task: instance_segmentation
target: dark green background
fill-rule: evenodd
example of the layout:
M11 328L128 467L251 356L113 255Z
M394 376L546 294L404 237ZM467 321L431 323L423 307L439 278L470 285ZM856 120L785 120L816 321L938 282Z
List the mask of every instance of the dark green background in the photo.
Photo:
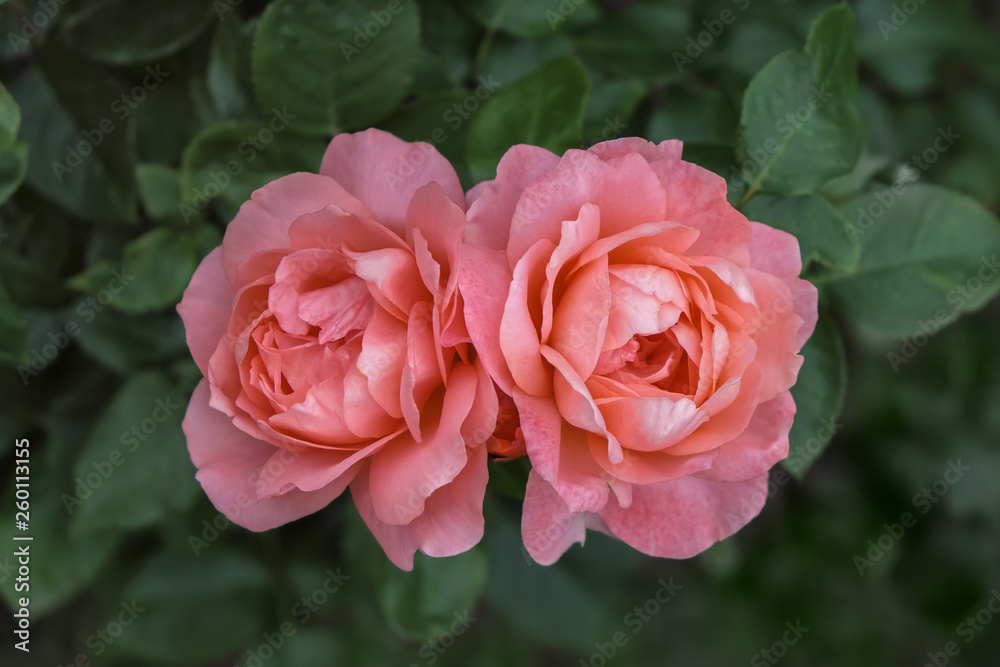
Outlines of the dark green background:
M1000 665L1000 616L971 636L958 626L1000 590L1000 314L997 275L974 290L970 279L999 248L1000 137L1000 6L990 1L868 0L832 9L810 27L831 2L766 0L666 1L446 0L242 0L0 0L0 114L0 461L0 590L8 607L15 597L12 553L14 439L31 439L32 653L14 651L13 624L4 613L0 665L69 665L80 655L98 665L244 665L284 626L289 636L265 665L602 665L601 646L625 638L608 665L922 665L952 640L961 651L949 664ZM547 569L529 562L518 539L520 464L492 465L485 540L475 550L450 560L418 557L414 574L401 573L387 561L346 497L294 524L262 535L211 523L219 517L194 480L177 411L132 452L120 445L120 434L151 415L157 399L184 405L200 375L189 356L175 306L199 259L220 241L225 224L253 189L292 170L315 171L330 135L378 126L409 140L433 139L468 185L492 175L498 157L514 142L536 143L560 151L619 136L685 140L685 156L729 178L730 200L750 216L797 233L824 315L795 392L801 415L793 432L793 455L813 465L798 480L775 468L771 496L762 514L738 535L685 562L650 559L597 533ZM818 81L835 93L746 188L732 170L776 134L775 120L801 107ZM121 464L69 514L62 499L120 449ZM894 181L904 193L851 244L860 206L870 208ZM839 413L837 435L820 457L807 454L820 420ZM949 129L959 136L925 169L903 167ZM97 638L133 600L143 611L110 645ZM930 505L918 498L959 461L970 469ZM670 579L682 589L646 621L634 614ZM61 182L53 166L89 136L94 149ZM884 553L868 550L908 511L916 520ZM88 305L122 269L133 277L108 306ZM761 652L782 641L788 623L809 629L771 664ZM915 333L940 310L959 322L928 338ZM284 107L294 117L268 140L260 133ZM25 370L48 344L62 347L34 373ZM458 636L441 635L466 612L477 620ZM341 582L335 593L317 594L332 574ZM314 595L325 601L306 614L300 600ZM914 356L894 369L887 354ZM440 654L427 640L455 644ZM857 557L872 558L859 575Z

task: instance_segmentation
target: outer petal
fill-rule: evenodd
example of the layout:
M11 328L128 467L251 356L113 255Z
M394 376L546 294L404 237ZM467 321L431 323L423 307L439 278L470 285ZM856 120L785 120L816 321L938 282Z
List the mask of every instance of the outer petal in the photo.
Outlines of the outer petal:
M525 188L510 223L510 238L507 251L509 262L515 263L542 238L558 243L563 221L577 219L583 204L592 203L601 210L601 236L609 236L644 222L663 222L667 201L665 191L649 164L639 155L628 155L606 162L585 151L569 150L556 167L536 179Z
M515 387L513 396L519 412L521 426L528 455L536 472L554 487L572 512L586 511L595 513L605 506L609 493L609 487L603 479L604 473L590 454L588 434L564 422L552 397L533 397Z
M209 406L208 380L202 380L193 394L183 424L192 460L199 469L197 478L214 505L233 522L254 531L264 531L313 513L325 506L342 493L354 475L354 469L342 475L332 483L312 492L305 492L293 489L279 496L257 500L256 484L262 467L277 450L274 446L252 438L234 426L228 417Z
M718 481L742 481L766 474L769 469L788 455L789 442L788 438L796 410L791 393L786 391L775 398L758 406L747 428L740 436L721 446L710 470L700 473L701 477Z
M195 272L177 309L184 322L188 345L195 361L203 374L207 375L209 360L227 331L234 298L233 291L223 268L221 245L206 256Z
M514 145L504 155L497 166L497 178L493 181L475 186L469 193L469 213L465 236L467 242L498 250L506 250L509 237L511 222L515 209L525 187L536 178L553 168L559 161L559 157L544 148L527 145Z
M611 500L600 514L610 531L617 537L642 552L653 556L672 558L689 558L705 550L714 543L731 535L759 513L766 499L767 489L767 474L742 482L718 482L696 477L686 477L658 484L633 487L632 504L625 510Z
M368 210L335 181L324 176L307 173L294 173L271 182L254 192L250 200L244 203L236 216L227 228L223 243L223 262L231 283L235 286L237 282L237 271L240 265L257 252L290 247L289 227L300 216L322 210L329 205L335 205L349 213L370 217Z
M458 476L448 484L436 490L425 502L423 512L407 525L401 526L387 524L378 519L373 506L367 471L360 473L351 485L352 496L363 519L390 559L401 569L412 570L414 553L418 549L433 557L453 556L471 549L481 540L484 530L482 507L488 475L486 463L487 454L485 446L468 450L468 463Z
M522 538L528 552L535 561L543 565L549 565L557 561L566 550L574 543L584 544L586 529L584 513L571 513L566 504L549 483L533 470L529 474L525 494L521 524Z
M503 251L489 249L471 244L463 247L460 259L460 273L459 286L464 303L464 314L469 334L480 357L493 379L504 393L511 395L513 380L500 346L499 339L504 307L512 278Z
M751 233L750 225L746 218L732 207L726 199L726 181L721 177L701 167L688 162L661 160L651 164L667 192L667 202L666 218L697 229L702 232L689 251L691 255L718 256L730 260L742 267L749 266L749 256L747 248Z
M460 365L455 368L450 378L439 414L433 414L431 421L437 423L437 428L418 443L409 434L405 434L380 452L372 461L369 481L373 507L381 522L396 525L407 525L424 511L425 499L438 489L452 481L467 465L467 449L461 432L463 424L473 404L476 392L477 374L472 366Z
M402 238L405 234L407 210L416 190L431 182L437 183L451 200L465 210L465 196L458 178L450 163L431 145L423 142L409 143L381 130L371 129L357 133L336 135L331 142L322 161L320 173L335 180L369 209L374 218L394 231Z
M604 160L608 160L633 153L638 153L651 163L660 160L676 162L680 160L682 151L682 142L678 140L668 140L655 144L639 137L626 137L598 143L588 148L588 152L592 153Z

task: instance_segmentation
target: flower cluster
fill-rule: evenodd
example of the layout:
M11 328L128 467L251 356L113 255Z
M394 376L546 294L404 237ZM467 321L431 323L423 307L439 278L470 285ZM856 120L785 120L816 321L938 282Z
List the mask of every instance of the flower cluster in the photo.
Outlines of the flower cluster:
M200 482L213 503L233 521L252 530L267 530L323 508L348 488L364 521L394 564L410 570L416 550L438 557L462 553L481 540L488 460L528 456L531 466L524 498L522 533L527 552L540 563L552 563L589 528L613 535L648 555L689 558L736 531L761 510L769 468L786 456L795 406L790 393L803 359L797 354L817 323L817 292L802 278L798 243L793 236L747 219L727 203L725 180L681 158L681 142L620 139L558 156L537 146L514 145L499 163L496 178L464 192L452 166L433 147L371 130L334 137L317 174L296 173L256 190L227 228L223 244L204 259L179 305L192 355L205 376L192 398L183 427ZM415 155L422 165L403 177L396 168Z

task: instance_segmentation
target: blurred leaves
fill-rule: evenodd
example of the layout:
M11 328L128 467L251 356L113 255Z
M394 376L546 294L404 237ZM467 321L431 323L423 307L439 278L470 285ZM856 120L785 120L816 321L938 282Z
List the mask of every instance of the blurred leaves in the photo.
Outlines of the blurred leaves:
M150 559L124 587L119 598L107 605L103 618L114 621L126 610L134 618L110 648L110 654L132 660L139 658L169 664L187 665L227 656L246 645L266 643L263 633L277 628L266 628L262 611L269 579L266 569L254 557L220 549L215 549L200 556L164 553Z
M387 619L394 629L404 636L421 642L446 632L452 626L465 628L470 618L474 619L478 600L482 594L487 580L487 556L483 547L479 546L462 554L448 558L431 558L419 553L415 559L413 572L405 572L400 570L383 558L376 578L379 591L379 601Z
M137 3L130 0L106 0L86 5L70 18L62 40L68 48L98 61L112 65L120 65L150 62L173 53L196 38L214 15L213 3L206 0L145 0Z
M577 60L570 58L557 58L540 67L533 73L500 89L486 102L472 123L467 140L466 154L474 179L478 181L493 178L497 163L510 146L522 143L544 147L558 154L581 143L584 111L589 84L586 72Z
M150 525L165 519L169 513L186 510L194 500L198 486L194 479L195 469L188 455L181 423L187 399L170 380L156 372L142 372L133 376L113 398L90 432L78 455L73 469L74 485L62 498L67 510L73 514L73 531L81 535L100 531L131 529Z
M220 235L213 227L196 225L191 228L160 228L151 231L125 245L122 264L103 260L92 265L84 272L69 281L70 286L95 296L119 310L130 313L143 313L161 309L177 303L202 258L222 241Z
M202 131L188 146L184 153L181 168L181 196L183 203L179 210L185 223L206 209L210 203L217 202L222 218L228 222L234 217L241 204L249 199L253 191L274 180L298 171L317 172L327 143L298 133L288 127L297 121L282 110L278 110L267 122L247 121L229 121L212 126Z
M401 103L412 82L419 59L419 18L416 4L408 1L351 0L277 0L268 6L261 18L253 48L253 76L260 108L266 112L287 107L295 119L298 132L322 135L332 135L337 129L358 129L384 118Z

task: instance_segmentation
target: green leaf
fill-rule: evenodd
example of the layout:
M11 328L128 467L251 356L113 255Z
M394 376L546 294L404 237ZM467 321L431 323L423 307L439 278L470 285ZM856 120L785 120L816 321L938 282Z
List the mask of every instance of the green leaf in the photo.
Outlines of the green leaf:
M868 190L867 186L874 176L889 165L890 160L886 157L864 152L851 172L828 182L822 189L821 194L829 201L839 205L844 200L854 198Z
M4 285L0 281L0 360L6 360L17 363L26 360L28 353L28 344L26 324L21 316L16 304L12 301Z
M258 115L253 93L251 65L251 52L253 40L256 30L256 22L241 24L237 16L228 16L220 22L213 41L206 76L209 94L221 118L250 118Z
M31 147L25 183L40 194L80 217L112 221L134 221L136 200L133 173L135 154L134 127L121 94L110 85L102 73L72 58L51 54L41 65L27 70L9 87L22 110L21 138Z
M4 150L12 146L16 140L17 136L17 132L21 119L20 110L14 99L3 85L4 84L0 83L0 150Z
M544 147L560 155L569 148L577 148L581 145L583 116L586 105L589 83L585 69L575 58L563 57L550 61L527 76L498 90L483 106L470 128L466 149L467 160L476 181L492 178L500 158L512 145L523 143Z
M130 242L125 246L122 264L103 260L89 267L85 272L74 277L68 282L70 286L100 298L102 303L109 302L112 307L127 313L146 313L177 304L202 258L221 242L220 235L213 226L199 225L192 228L167 227L155 229Z
M813 25L804 49L784 53L769 62L752 80L745 93L740 124L741 144L738 153L743 160L744 171L750 182L750 194L758 190L787 194L807 194L815 191L829 180L851 171L860 156L863 140L857 81L857 64L853 15L845 2L824 11Z
M800 352L804 358L797 380L791 391L796 405L796 415L789 437L789 456L781 463L794 477L802 479L808 468L828 444L841 425L837 423L846 392L847 372L843 343L839 333L830 318L823 312L812 336Z
M430 558L421 553L416 554L413 572L401 571L385 559L380 560L382 566L376 576L380 605L393 628L406 637L419 641L434 637L447 630L457 619L466 618L474 612L487 580L487 558L483 546L478 546L467 552L448 558Z
M240 663L246 656L245 647L264 642L266 603L266 591L272 582L265 567L253 557L217 547L197 557L189 552L181 554L162 552L150 558L113 601L101 617L115 619L125 611L135 611L124 616L132 621L107 649L107 657L121 660L118 664L135 664L137 659L180 665L204 664L232 656L241 649Z
M680 72L673 59L673 52L683 48L685 39L691 31L690 13L682 8L647 2L641 2L621 10L612 12L610 16L572 37L584 59L588 63L596 63L618 76L638 78L647 84L661 85L679 76Z
M146 99L133 112L136 118L138 151L142 162L175 165L179 163L184 149L202 127L197 114L191 90L186 82L168 79L151 91Z
M4 203L15 193L22 183L27 173L28 163L28 145L22 142L18 142L6 149L0 151L0 206Z
M1000 225L994 215L966 196L931 185L911 184L898 195L888 188L844 205L842 211L849 221L848 230L860 245L861 255L857 273L825 284L840 313L865 328L889 335L905 336L930 327L937 329L966 312L979 308L1000 291L996 254L1000 252Z
M804 270L808 270L811 262L819 262L829 267L843 271L853 270L857 266L860 255L860 246L852 243L846 231L848 220L835 208L819 195L810 195L783 197L775 195L758 194L747 202L742 211L748 218L790 233L798 238Z
M241 205L250 198L253 191L276 179L298 171L317 172L327 143L314 137L302 135L289 129L289 120L279 113L266 122L244 121L229 121L204 129L191 143L184 152L181 169L181 196L186 205L181 212L185 222L214 201L218 203L223 218L227 222L233 218Z
M136 168L136 179L140 201L148 216L154 221L168 223L186 223L181 213L181 176L179 170L159 164L139 164Z
M172 383L156 372L144 372L131 377L113 398L89 433L77 457L73 472L73 487L65 490L61 500L73 513L73 533L79 535L110 530L129 530L157 523L173 512L186 510L196 498L198 486L181 427L187 400Z
M213 3L202 0L145 0L139 3L128 0L111 0L85 7L67 21L61 40L72 50L109 65L122 65L151 62L174 53L197 38L213 16Z
M593 0L470 0L461 4L483 27L502 30L512 35L524 38L542 37L558 30L594 21L600 16Z
M346 129L367 127L391 113L403 100L411 85L420 60L419 18L416 4L411 2L375 0L277 0L268 6L261 18L253 48L252 65L255 89L260 107L266 113L287 108L299 132L322 135L335 134L339 125Z

